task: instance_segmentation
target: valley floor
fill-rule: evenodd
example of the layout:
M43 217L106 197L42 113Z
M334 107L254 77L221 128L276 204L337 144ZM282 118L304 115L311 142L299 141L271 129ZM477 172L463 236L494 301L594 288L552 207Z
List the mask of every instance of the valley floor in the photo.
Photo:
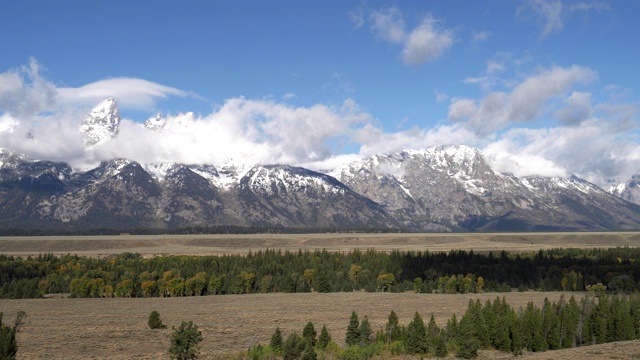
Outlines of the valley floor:
M464 313L470 299L492 300L504 296L509 304L517 308L531 301L540 307L545 297L552 301L573 295L580 297L583 293L537 292L488 293L456 295L436 294L352 292L348 293L264 294L194 297L185 298L85 299L60 298L17 300L0 300L0 308L6 321L12 321L17 311L24 310L27 315L18 335L19 359L167 359L171 326L186 320L193 320L203 332L202 359L228 359L258 343L267 344L276 327L280 327L284 336L294 331L300 333L307 322L312 321L318 329L326 325L334 341L342 344L351 312L355 310L361 318L367 315L375 332L384 325L391 310L396 312L402 325L408 324L417 310L427 319L432 312L440 326L454 313L459 317ZM640 357L640 340L526 355L519 359L628 359ZM169 328L165 330L150 330L147 325L148 315L153 310L158 310L162 320ZM481 352L480 359L513 358L510 354L491 352Z

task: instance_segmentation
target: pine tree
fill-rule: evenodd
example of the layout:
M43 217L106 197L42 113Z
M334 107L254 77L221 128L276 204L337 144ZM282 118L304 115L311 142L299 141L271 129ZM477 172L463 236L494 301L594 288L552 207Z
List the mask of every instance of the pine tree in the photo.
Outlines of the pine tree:
M283 360L298 360L306 347L306 343L298 334L294 332L289 335L286 340L283 346Z
M373 332L372 330L367 316L365 315L364 319L362 320L358 329L359 335L360 333L360 338L358 344L361 346L365 346L371 343L371 336Z
M386 343L390 343L394 341L400 340L401 336L401 329L399 326L399 321L396 313L392 310L389 315L387 323L385 327L385 331Z
M317 333L312 322L310 320L305 326L303 330L302 336L303 340L308 342L311 346L315 346L317 341Z
M522 355L523 349L525 345L524 341L523 332L523 327L521 319L517 318L514 310L513 315L515 319L510 328L511 346L511 352L516 356Z
M440 333L435 339L434 346L434 353L437 357L441 357L439 358L445 357L448 355L448 351L444 340L444 334Z
M317 360L318 358L317 354L314 348L311 344L307 342L307 345L302 354L301 359L302 360Z
M422 354L426 353L428 344L427 343L427 334L425 326L422 318L418 312L416 312L412 321L408 324L407 329L406 341L405 344L407 352L411 354Z
M359 323L358 317L355 311L352 312L347 329L345 339L346 346L350 346L358 344L359 340L360 340Z
M18 311L15 321L13 326L7 325L2 323L3 314L4 313L0 312L0 359L6 359L8 360L15 359L17 355L18 349L16 334L19 328L22 324L22 320L27 315L22 311Z
M283 349L283 339L281 331L278 326L275 331L270 340L270 346L273 351L277 354L281 353Z
M440 337L440 329L435 322L435 319L432 313L429 322L426 329L427 341L426 340L427 348L427 352L435 353L436 339Z
M175 329L171 339L171 344L169 352L172 359L181 360L187 360L196 359L199 354L199 343L203 340L202 335L197 326L191 321L183 321L179 327Z
M473 321L472 314L467 311L460 321L459 325L458 348L457 357L468 359L474 358L478 356L478 350L480 346L480 342L477 338L476 331Z
M326 325L323 325L320 336L318 340L318 348L322 350L324 350L328 345L331 341L331 338L329 333L326 327Z

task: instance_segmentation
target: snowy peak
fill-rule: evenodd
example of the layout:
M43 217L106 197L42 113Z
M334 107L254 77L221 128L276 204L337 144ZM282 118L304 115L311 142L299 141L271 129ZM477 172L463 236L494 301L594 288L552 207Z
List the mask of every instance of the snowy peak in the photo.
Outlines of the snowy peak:
M107 141L117 136L119 129L119 125L121 120L117 105L113 98L108 98L93 108L85 118L80 127L80 129L85 135L85 144L88 146L93 146Z
M259 165L251 169L242 180L242 185L247 186L255 192L272 195L277 194L285 194L293 192L297 192L316 191L321 190L325 192L340 193L344 193L345 189L343 185L330 176L299 167L284 165Z
M165 127L166 123L166 118L160 114L156 114L155 116L150 118L144 123L144 127L150 130L155 132L159 132Z
M631 177L628 181L614 185L609 188L608 192L623 199L636 204L640 204L640 174L636 174Z

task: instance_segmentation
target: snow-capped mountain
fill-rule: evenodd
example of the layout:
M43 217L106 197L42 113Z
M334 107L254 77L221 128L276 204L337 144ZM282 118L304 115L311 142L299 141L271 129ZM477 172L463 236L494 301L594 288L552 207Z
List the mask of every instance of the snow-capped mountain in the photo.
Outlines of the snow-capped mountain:
M416 151L405 151L388 155L378 155L343 166L329 173L355 191L385 206L388 212L407 227L425 230L447 231L451 230L488 229L601 229L625 227L635 227L640 207L626 202L581 179L575 178L518 177L493 171L482 153L477 149L464 146L449 146Z
M640 204L640 174L636 174L631 177L628 181L614 185L609 188L610 193L623 199L636 204Z
M103 101L90 111L80 126L80 130L85 134L85 144L88 146L93 146L107 141L117 136L121 119L116 102L113 98L109 98Z
M494 171L480 150L465 146L449 146L418 150L410 150L364 158L322 173L295 166L248 164L231 160L224 164L138 163L128 159L113 159L88 170L74 170L67 164L29 158L0 148L0 227L83 228L183 227L187 226L230 225L280 227L397 228L417 231L580 230L639 229L640 219L639 190L640 177L607 192L580 178L519 177ZM117 136L120 119L115 100L107 99L90 112L81 126L88 147L103 143ZM186 118L171 118L170 124L160 115L148 120L144 126L151 131L160 131L167 126L179 125L192 114L185 114Z

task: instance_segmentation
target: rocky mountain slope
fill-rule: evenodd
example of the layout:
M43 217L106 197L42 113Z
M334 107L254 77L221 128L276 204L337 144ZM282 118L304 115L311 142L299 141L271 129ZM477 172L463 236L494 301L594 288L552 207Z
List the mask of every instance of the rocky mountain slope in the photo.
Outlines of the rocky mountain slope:
M622 200L587 182L576 177L566 178L529 177L519 178L509 174L501 174L492 170L482 153L477 149L464 146L452 146L416 151L405 151L389 155L378 155L343 166L331 172L336 178L363 195L386 206L389 213L406 227L428 230L539 230L581 229L585 230L604 229L637 228L639 206Z
M94 169L78 171L63 163L32 159L0 148L0 227L69 228L132 228L141 227L170 228L192 226L228 225L280 227L399 228L416 231L583 230L640 229L640 206L634 203L640 199L636 178L609 193L579 178L518 177L494 171L479 149L462 146L450 146L420 150L411 150L365 158L324 173L293 166L232 163L203 165L169 163L142 164L126 159L117 159L103 162ZM99 145L117 136L120 118L114 99L107 99L90 112L80 126L88 147ZM161 131L167 124L166 119L159 115L143 124L150 131Z

